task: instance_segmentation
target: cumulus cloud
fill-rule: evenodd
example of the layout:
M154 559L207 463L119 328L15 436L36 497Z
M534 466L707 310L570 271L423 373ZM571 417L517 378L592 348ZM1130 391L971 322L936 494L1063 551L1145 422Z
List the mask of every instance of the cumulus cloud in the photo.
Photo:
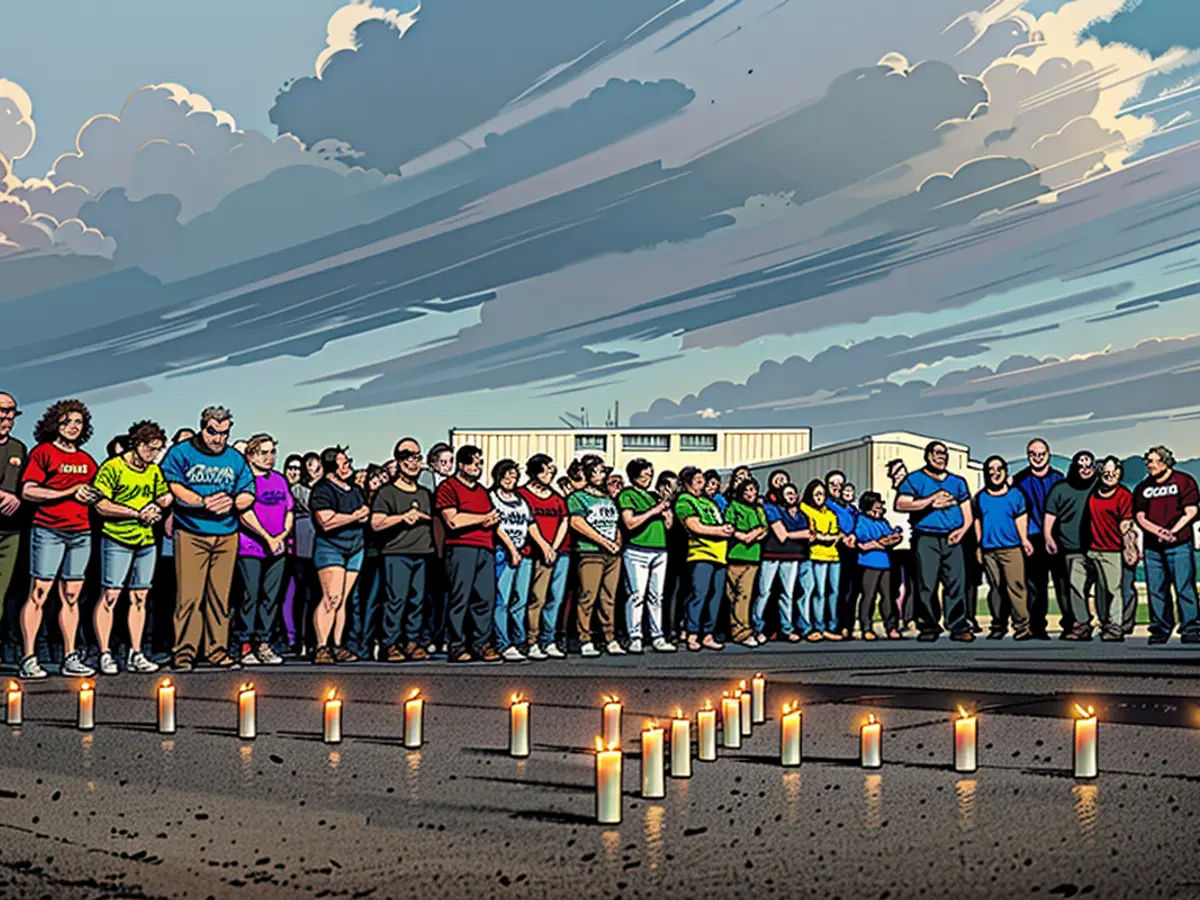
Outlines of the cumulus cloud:
M320 77L333 56L340 51L357 51L359 44L356 34L359 26L368 21L381 21L391 26L399 39L415 23L420 10L420 4L408 11L402 12L397 9L387 9L373 5L369 0L353 0L334 12L328 21L326 46L317 59L315 65L316 76Z
M33 119L31 99L26 91L18 84L8 79L0 78L0 155L10 160L16 160L24 157L33 146L36 135L36 127Z
M110 236L105 236L99 229L87 227L80 219L72 218L57 225L52 236L54 245L76 255L85 256L96 256L113 259L116 249L116 241Z

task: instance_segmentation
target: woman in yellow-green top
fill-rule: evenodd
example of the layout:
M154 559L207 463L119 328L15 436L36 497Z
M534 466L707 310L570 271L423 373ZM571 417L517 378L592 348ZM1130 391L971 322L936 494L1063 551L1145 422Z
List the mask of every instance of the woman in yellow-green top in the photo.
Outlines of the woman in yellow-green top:
M808 518L812 535L810 556L813 570L813 586L808 596L803 599L803 614L813 629L807 638L811 641L829 640L840 641L842 637L836 630L835 616L840 580L838 545L842 539L835 512L826 505L826 490L821 480L812 480L806 487L799 509Z
M685 610L685 628L689 651L699 651L702 647L720 651L725 646L714 637L719 603L723 590L729 538L733 535L733 526L724 523L721 511L714 501L704 495L705 475L699 468L688 466L681 470L679 478L682 491L675 504L674 513L688 533L687 563L689 586Z

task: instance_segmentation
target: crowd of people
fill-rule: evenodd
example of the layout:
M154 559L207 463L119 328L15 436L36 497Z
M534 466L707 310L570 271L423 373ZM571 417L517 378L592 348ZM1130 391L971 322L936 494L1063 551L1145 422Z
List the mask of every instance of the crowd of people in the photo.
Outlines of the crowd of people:
M1058 604L1063 641L1121 640L1133 630L1137 605L1135 569L1144 562L1152 645L1169 640L1178 608L1182 642L1200 642L1192 534L1200 492L1165 446L1146 451L1147 478L1129 491L1119 458L1077 451L1065 475L1052 467L1049 444L1036 438L1027 447L1028 466L1011 476L1003 457L986 459L983 488L973 496L965 479L949 471L946 445L931 441L920 469L910 472L900 459L888 464L891 493L858 492L840 471L799 486L781 469L760 485L744 465L728 477L693 467L661 472L637 458L618 474L597 454L569 461L563 474L547 454L487 464L480 449L401 439L387 463L357 468L343 446L288 456L279 469L277 441L264 432L231 444L232 414L220 405L203 409L196 429L181 429L169 439L160 425L143 420L110 441L100 464L84 448L93 437L90 410L77 399L53 403L34 426L32 451L12 434L19 411L14 397L0 392L0 598L7 594L25 546L31 582L19 605L20 678L46 678L51 648L45 613L55 597L63 676L157 671L280 665L291 657L329 666L368 658L400 663L445 654L452 662L510 662L678 651L721 651L729 641L753 649L773 640L795 643L903 640L915 626L917 641L974 641L976 592L987 580L991 639L1046 640L1051 586Z

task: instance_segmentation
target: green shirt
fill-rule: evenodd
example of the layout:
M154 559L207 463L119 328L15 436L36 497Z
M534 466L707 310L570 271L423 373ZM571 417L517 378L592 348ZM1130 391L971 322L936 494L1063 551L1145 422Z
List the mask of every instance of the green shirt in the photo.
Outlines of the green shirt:
M158 464L150 464L141 472L128 465L122 457L113 457L100 466L94 480L94 485L101 495L113 502L139 511L171 492ZM134 518L110 519L105 517L102 527L103 534L112 540L129 547L140 548L154 545L155 539L152 526L144 525Z
M761 527L767 527L765 513L761 507L752 507L735 500L727 508L725 514L726 521L733 526L736 532L747 533ZM756 563L761 561L762 545L761 541L750 544L743 543L732 537L729 544L728 557L730 562Z
M719 507L709 498L684 492L677 498L675 506L675 514L683 523L689 518L698 518L701 524L707 526L719 526L724 523ZM725 565L727 558L728 541L724 538L716 538L696 535L688 530L687 562L709 562Z
M646 522L637 530L630 533L628 543L633 546L655 550L666 549L667 534L664 520L660 515ZM658 504L659 500L651 494L639 487L633 486L622 491L617 498L617 504L620 511L631 510L636 515L647 512Z
M618 535L618 524L619 516L616 505L607 494L598 496L586 490L579 490L571 493L567 503L569 513L573 516L581 516L591 528L609 540L615 541ZM575 547L581 553L605 553L600 547L577 533Z

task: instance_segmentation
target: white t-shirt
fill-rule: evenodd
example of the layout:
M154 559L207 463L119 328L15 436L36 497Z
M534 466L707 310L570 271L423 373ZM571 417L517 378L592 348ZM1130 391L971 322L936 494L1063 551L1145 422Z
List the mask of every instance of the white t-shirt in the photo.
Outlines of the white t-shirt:
M497 491L490 491L489 496L493 505L500 515L499 529L509 538L518 552L524 548L528 540L529 528L535 522L528 503L518 495L514 495L515 499L511 502L503 499Z

